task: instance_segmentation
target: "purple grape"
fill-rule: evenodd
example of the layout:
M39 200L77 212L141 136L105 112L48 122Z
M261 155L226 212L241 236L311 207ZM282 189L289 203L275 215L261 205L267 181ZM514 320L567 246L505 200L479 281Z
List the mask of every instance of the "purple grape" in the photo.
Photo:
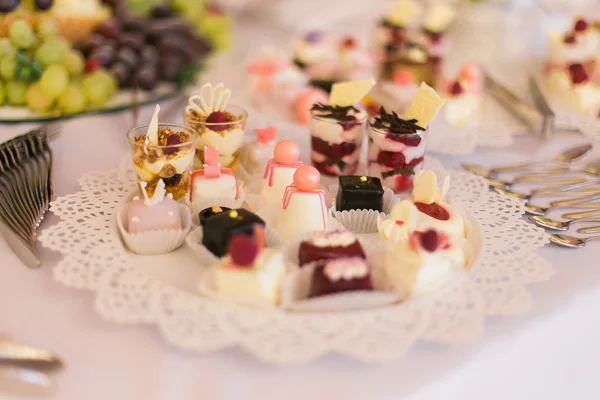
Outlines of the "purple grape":
M140 53L140 60L142 64L146 64L155 65L158 63L158 53L156 49L152 46L150 45L145 45L141 48Z
M53 0L35 0L35 4L36 8L42 11L45 11L51 8L53 4Z
M98 28L98 32L106 38L118 40L121 29L121 25L119 21L115 19L109 19L104 21L100 24Z
M6 13L11 12L16 9L19 5L21 1L19 0L0 0L0 12L2 13Z
M90 57L97 60L101 66L106 67L110 65L114 61L115 57L115 51L114 47L108 45L104 45L100 47L91 52Z
M139 17L129 17L122 21L123 25L123 29L128 32L136 32L145 33L147 30L148 21L146 19Z
M165 4L161 4L153 8L151 12L152 17L159 19L168 18L172 16L173 15L173 11L171 7L169 5Z
M117 80L119 84L119 87L127 87L130 83L130 68L123 61L117 61L111 65L110 70Z
M105 38L100 34L97 33L93 34L83 43L82 48L84 55L89 56L93 51L106 43L106 42Z
M171 57L163 58L159 59L159 69L162 79L171 82L175 81L181 68L183 64L182 59L176 56Z
M138 32L127 32L120 35L119 39L119 43L121 46L128 47L135 50L140 50L144 42L144 35Z
M157 86L158 82L158 78L156 68L152 66L142 66L138 71L136 75L136 83L139 88L146 91L151 91Z
M115 59L124 63L131 69L136 68L138 63L138 56L136 52L128 47L121 47L118 51Z

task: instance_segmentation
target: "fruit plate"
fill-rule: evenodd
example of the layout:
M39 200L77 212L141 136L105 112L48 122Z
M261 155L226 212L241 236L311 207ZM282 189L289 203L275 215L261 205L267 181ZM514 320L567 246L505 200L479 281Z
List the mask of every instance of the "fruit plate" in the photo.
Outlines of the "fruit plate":
M129 160L125 159L120 168L87 174L79 179L82 191L57 199L50 208L61 220L41 233L40 242L46 247L61 253L63 257L53 270L56 280L70 287L95 291L95 309L104 317L118 323L156 326L170 344L196 352L210 351L239 346L262 360L282 364L305 362L332 351L364 362L382 362L400 357L419 341L453 344L474 340L482 335L486 316L519 314L532 305L525 285L550 278L553 272L551 264L537 255L536 250L548 241L543 230L523 220L524 206L514 199L489 191L486 180L462 171L448 171L452 181L450 193L453 202L471 213L469 219L474 227L477 257L468 270L456 276L444 287L433 293L390 306L357 311L337 312L290 312L277 309L255 309L219 302L200 295L196 287L203 268L189 249L183 248L169 255L153 258L133 255L125 250L115 228L115 213L135 186ZM434 159L425 159L428 165L439 165Z
M134 94L132 89L121 89L104 105L98 108L86 110L80 113L72 114L51 113L43 114L36 113L25 107L0 106L0 123L9 124L32 122L48 122L68 119L80 116L87 115L110 113L122 111L132 107ZM148 104L155 103L173 98L184 90L173 83L166 83L162 82L153 91L149 92L138 91L138 100L139 106Z

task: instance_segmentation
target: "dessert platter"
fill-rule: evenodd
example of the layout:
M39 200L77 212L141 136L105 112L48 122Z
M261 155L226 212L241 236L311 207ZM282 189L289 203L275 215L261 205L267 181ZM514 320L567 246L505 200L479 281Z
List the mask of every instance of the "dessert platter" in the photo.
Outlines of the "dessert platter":
M600 24L581 17L575 17L571 29L561 34L551 31L548 55L543 72L539 77L550 105L557 118L557 124L567 129L577 129L589 136L598 138L600 134Z
M174 96L194 82L209 56L225 46L230 23L227 16L208 1L163 3L147 2L149 6L139 10L134 1L69 0L19 1L8 1L0 9L0 121L8 123L31 121L46 121L92 113L111 112L167 99Z
M553 267L534 252L548 240L543 230L522 220L523 206L517 201L490 191L485 179L459 171L447 171L425 152L428 128L445 102L424 82L404 115L385 111L369 121L359 103L375 82L369 79L335 83L328 101L312 107L310 135L277 130L227 102L231 94L223 85L203 84L184 111L185 126L162 122L158 105L148 125L131 129L127 135L131 150L119 168L85 174L80 179L81 191L53 201L51 209L61 220L41 233L41 244L64 255L54 270L55 279L70 287L95 291L95 307L102 316L119 323L155 325L169 343L199 352L240 346L263 360L282 364L304 362L331 351L371 363L400 357L416 342L460 343L481 336L487 315L509 315L525 311L531 304L525 285L551 277ZM248 125L256 129L257 140L242 140ZM361 151L362 137L368 138L365 151Z

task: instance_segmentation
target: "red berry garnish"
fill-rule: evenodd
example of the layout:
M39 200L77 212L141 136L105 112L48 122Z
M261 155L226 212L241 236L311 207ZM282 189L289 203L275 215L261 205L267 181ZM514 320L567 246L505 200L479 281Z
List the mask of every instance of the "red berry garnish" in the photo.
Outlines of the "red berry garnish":
M584 83L588 81L589 77L583 65L578 63L574 64L571 64L568 69L570 74L571 80L573 84L579 84Z
M420 241L421 241L421 245L426 251L431 252L435 252L438 247L439 242L438 235L437 231L430 229L421 234Z
M405 191L413 188L413 176L407 176L399 175L395 177L395 191L399 192L400 191Z
M86 63L85 66L85 71L89 73L93 72L97 70L101 67L101 65L100 61L94 58L90 58Z
M567 34L566 36L565 34L564 40L563 38L564 43L570 44L574 44L576 43L576 39L575 35L571 34Z
M232 238L229 245L229 254L233 262L236 266L245 267L252 266L258 255L258 247L253 240L253 239L244 234L235 234Z
M178 134L174 134L167 137L166 145L169 146L175 146L181 144L181 140ZM163 149L163 154L168 155L176 153L179 149L178 147L167 147Z
M459 81L455 81L451 86L450 89L450 93L455 96L462 94L464 91L463 87L462 86Z
M343 48L347 49L351 49L356 47L356 42L355 38L351 36L348 36L343 39L341 44Z
M588 28L588 24L585 20L580 18L580 19L577 20L574 25L574 31L576 32L580 32L584 31Z
M225 113L220 111L215 111L210 114L206 120L206 123L211 124L216 124L210 126L210 129L216 132L224 131L229 126L225 125L229 122Z

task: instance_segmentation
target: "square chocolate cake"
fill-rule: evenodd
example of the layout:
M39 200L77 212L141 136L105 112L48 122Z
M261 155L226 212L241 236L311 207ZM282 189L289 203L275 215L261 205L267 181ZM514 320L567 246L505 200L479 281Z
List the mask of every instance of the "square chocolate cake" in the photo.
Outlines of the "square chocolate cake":
M371 210L383 212L383 198L384 190L380 179L375 177L359 176L339 176L339 187L336 199L336 211L353 210Z
M358 257L346 257L333 260L323 260L316 263L312 277L311 288L309 297L315 297L340 292L362 290L373 290L370 273L370 268L365 259Z
M203 210L199 213L199 217L200 225L203 226L205 225L208 219L219 214L223 212L226 212L231 210L231 208L226 207L212 206L214 207L210 207Z
M361 245L353 234L349 231L335 230L337 231L324 231L316 233L311 239L300 243L299 252L299 265L301 266L311 262L335 259L342 257L356 257L366 259L366 256Z
M231 238L236 234L241 233L250 237L254 237L254 226L257 224L264 226L265 222L255 214L245 209L237 209L219 213L207 219L203 227L203 235L202 244L216 256L220 258L228 254L228 249Z

